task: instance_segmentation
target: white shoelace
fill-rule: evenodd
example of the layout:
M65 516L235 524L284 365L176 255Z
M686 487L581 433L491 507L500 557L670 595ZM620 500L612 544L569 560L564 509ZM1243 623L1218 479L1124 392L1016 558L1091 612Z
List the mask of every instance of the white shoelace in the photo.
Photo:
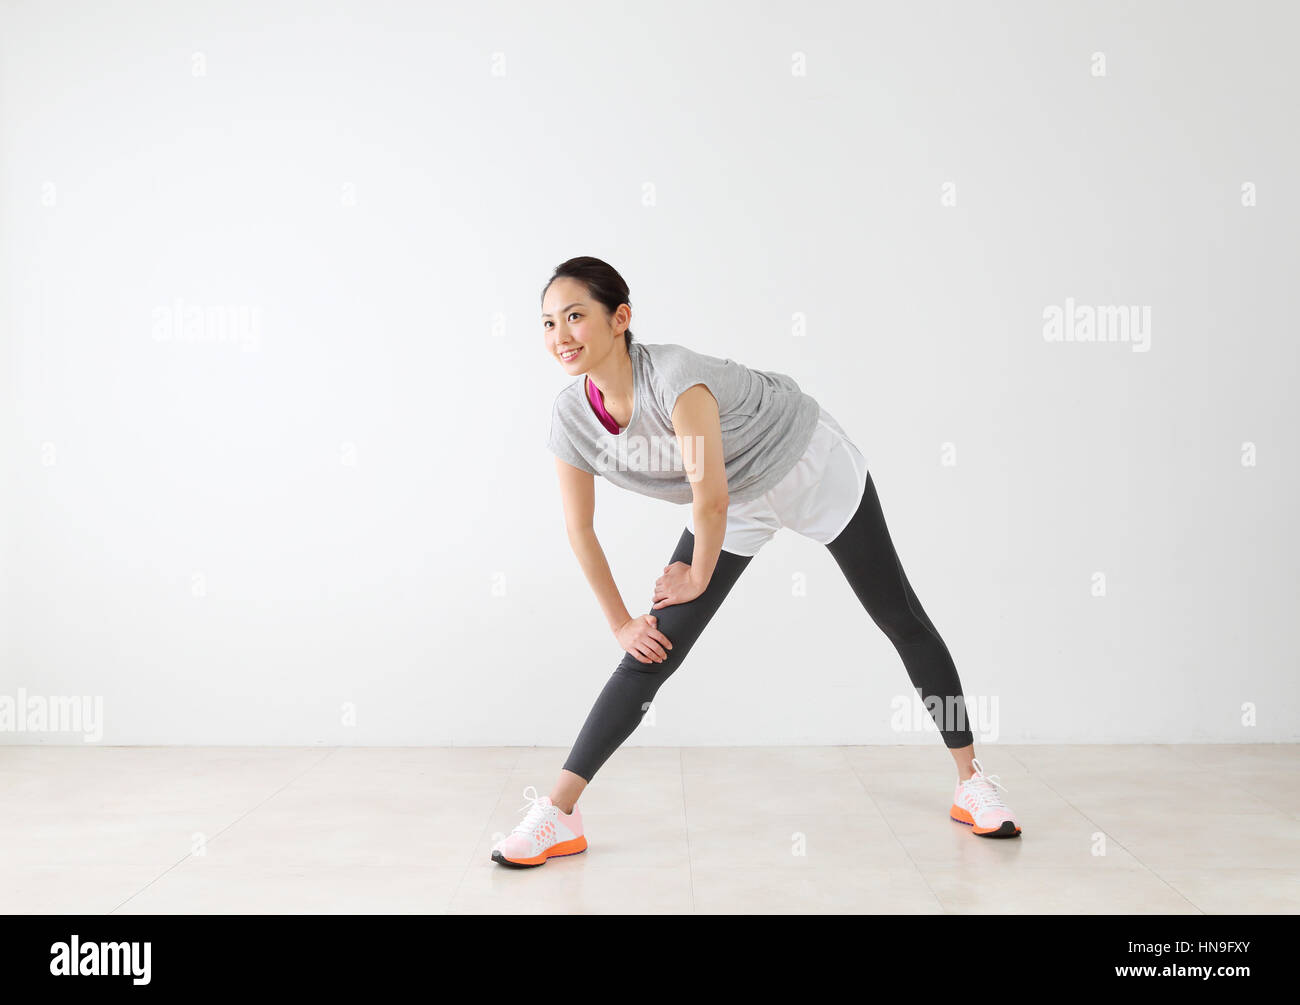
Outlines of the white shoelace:
M520 823L511 832L531 835L539 824L547 819L549 806L541 803L535 786L530 785L524 789L524 795L528 802L516 811L521 812L527 809L528 813ZM531 789L533 796L528 796Z
M975 775L963 782L965 791L975 804L974 808L976 813L992 808L1008 809L995 788L1007 789L1001 784L997 775L987 775L977 759L972 759Z

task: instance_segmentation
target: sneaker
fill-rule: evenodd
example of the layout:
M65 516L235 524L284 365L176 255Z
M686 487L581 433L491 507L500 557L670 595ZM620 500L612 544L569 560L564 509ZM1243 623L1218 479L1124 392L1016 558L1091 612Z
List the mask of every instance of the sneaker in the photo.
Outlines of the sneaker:
M491 855L492 860L504 866L517 867L529 867L543 865L548 858L577 854L587 849L580 810L575 806L573 814L566 814L553 804L549 797L538 797L535 787L530 785L523 792L529 802L519 809L529 811L512 832L494 846Z
M973 762L975 773L971 778L957 783L950 815L952 820L972 827L974 835L986 837L1014 837L1020 835L1021 829L1013 813L997 792L997 788L1004 788L995 776L986 775L977 758Z

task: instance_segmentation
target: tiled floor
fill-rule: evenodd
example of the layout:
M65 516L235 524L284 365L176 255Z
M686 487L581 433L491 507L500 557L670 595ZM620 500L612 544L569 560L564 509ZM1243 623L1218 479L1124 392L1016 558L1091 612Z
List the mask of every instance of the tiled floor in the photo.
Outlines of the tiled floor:
M566 752L558 748L280 748L0 747L0 912L9 913L535 913L1110 913L1298 913L1300 907L1300 747L1288 746L1000 746L979 750L985 769L999 777L1025 831L1020 839L983 840L947 818L956 771L942 746L754 748L620 748L581 799L590 850L531 870L508 870L490 862L489 849L519 820L525 785L547 793Z

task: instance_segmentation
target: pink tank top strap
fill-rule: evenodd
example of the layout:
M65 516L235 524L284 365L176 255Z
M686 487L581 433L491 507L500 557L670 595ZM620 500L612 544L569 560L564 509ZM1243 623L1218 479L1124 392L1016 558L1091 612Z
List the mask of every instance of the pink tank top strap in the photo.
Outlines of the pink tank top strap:
M604 407L601 392L590 380L584 377L584 383L587 389L587 395L594 412L608 431L617 435L621 430L617 423Z

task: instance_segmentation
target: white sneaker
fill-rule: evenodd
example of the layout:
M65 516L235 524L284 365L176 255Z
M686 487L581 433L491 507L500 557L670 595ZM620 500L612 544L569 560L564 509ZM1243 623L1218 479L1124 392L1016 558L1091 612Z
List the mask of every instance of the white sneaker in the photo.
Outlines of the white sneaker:
M566 814L553 804L548 796L538 798L536 788L530 785L523 790L528 803L519 809L528 811L521 823L508 835L494 846L491 855L492 860L502 865L514 867L528 867L542 865L549 858L576 854L587 850L580 811L576 805L572 814Z
M1012 811L1003 801L996 789L1003 787L996 776L986 775L977 758L973 760L974 773L971 778L957 783L950 815L952 820L972 827L974 835L985 837L1015 837L1021 835L1021 829Z

